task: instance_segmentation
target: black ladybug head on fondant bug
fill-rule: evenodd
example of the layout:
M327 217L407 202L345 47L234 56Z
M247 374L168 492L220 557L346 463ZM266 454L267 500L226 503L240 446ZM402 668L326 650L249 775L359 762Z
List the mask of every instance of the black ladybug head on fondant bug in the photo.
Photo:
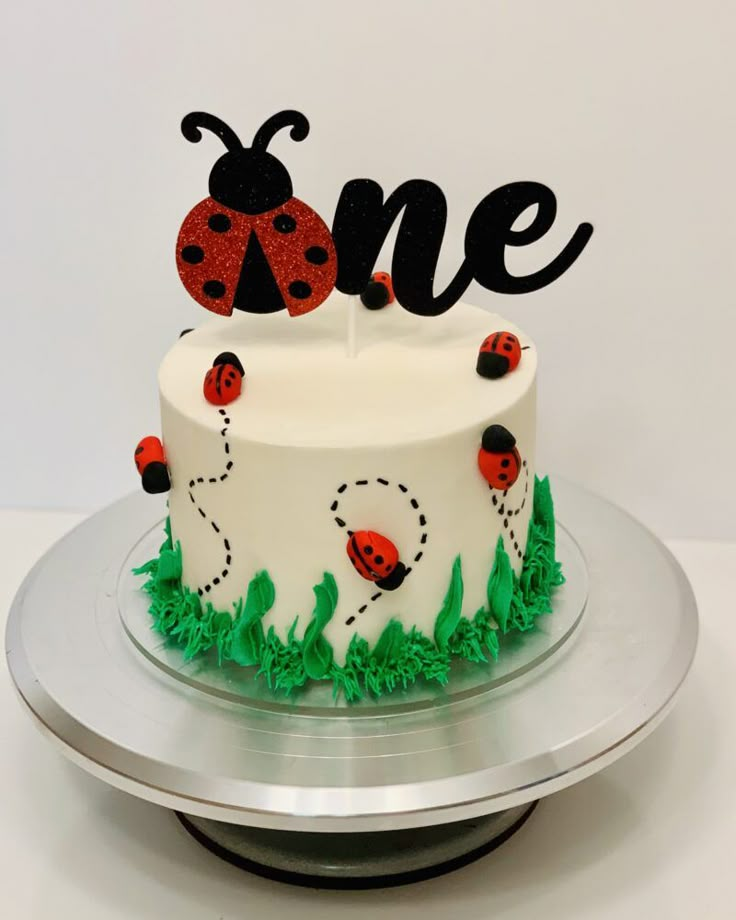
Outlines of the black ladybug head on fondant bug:
M230 315L234 309L257 313L268 313L287 309L291 315L301 315L321 305L334 286L337 270L335 250L330 231L316 212L293 195L292 179L283 163L267 149L276 132L291 126L290 137L299 142L310 132L306 117L296 111L284 111L269 118L257 131L250 147L244 146L233 130L218 117L202 112L189 113L182 122L182 134L194 144L202 140L202 128L215 134L227 148L214 164L209 177L210 197L196 205L184 220L177 243L177 268L188 293L201 305L218 314Z

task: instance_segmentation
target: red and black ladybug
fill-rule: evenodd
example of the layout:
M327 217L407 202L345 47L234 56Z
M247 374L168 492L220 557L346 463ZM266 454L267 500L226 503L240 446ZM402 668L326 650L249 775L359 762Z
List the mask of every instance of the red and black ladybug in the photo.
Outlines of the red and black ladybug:
M389 591L394 590L402 584L406 574L405 566L400 562L398 550L391 540L376 532L364 530L355 532L349 537L346 549L351 562L358 573L367 580L375 583L379 588Z
M495 424L486 428L482 437L482 445L478 454L478 465L481 473L491 487L501 490L509 489L517 481L521 468L521 458L517 448L515 437L502 425Z
M203 387L204 396L208 402L214 405L224 406L232 402L240 396L242 389L242 383L244 376L244 370L242 364L236 355L231 352L223 352L214 359L212 368L208 370L205 376Z
M336 253L330 231L316 212L294 196L291 179L284 165L265 149L276 132L291 125L290 137L297 142L307 137L310 125L303 114L293 111L283 111L269 118L255 134L251 148L245 148L231 128L215 116L201 112L190 113L182 120L182 134L192 143L200 142L203 128L220 137L227 150L215 163L209 178L210 197L197 204L185 218L178 237L176 255L178 271L185 288L198 303L215 313L231 316L233 309L256 313L272 313L286 308L291 315L301 315L318 307L334 287L337 271Z
M520 362L522 349L518 337L513 333L506 331L500 331L487 336L480 347L476 368L478 374L486 378L495 379L502 377L507 373L514 370Z
M381 309L394 301L395 297L391 278L389 274L385 272L377 272L372 275L370 281L365 289L360 296L361 301L369 310L377 310Z
M135 450L134 458L137 469L141 477L143 490L152 494L167 492L170 488L170 479L163 446L159 438L152 436L147 436L140 441Z

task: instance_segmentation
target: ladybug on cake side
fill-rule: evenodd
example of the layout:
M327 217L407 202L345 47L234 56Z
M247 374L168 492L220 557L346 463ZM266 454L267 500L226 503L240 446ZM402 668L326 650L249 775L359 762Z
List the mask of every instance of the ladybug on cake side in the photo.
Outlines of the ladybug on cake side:
M176 250L177 269L185 288L200 305L215 313L230 316L234 310L265 314L286 309L293 317L316 309L333 289L337 274L336 252L330 231L320 216L305 203L294 197L291 179L284 165L266 149L276 132L290 126L290 138L299 142L308 136L309 122L301 113L289 110L273 115L256 132L251 147L244 147L234 131L218 117L202 112L189 113L182 121L182 134L194 144L202 139L201 128L212 132L225 144L226 152L215 162L209 177L210 196L194 207L186 217L179 232Z

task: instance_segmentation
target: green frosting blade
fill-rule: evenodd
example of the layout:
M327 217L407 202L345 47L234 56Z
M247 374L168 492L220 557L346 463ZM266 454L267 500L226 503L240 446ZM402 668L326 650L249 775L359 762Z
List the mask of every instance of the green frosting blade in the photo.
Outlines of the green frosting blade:
M230 653L233 660L244 666L260 664L262 651L265 645L266 639L261 620L273 605L275 598L275 588L269 575L265 570L257 573L249 583L244 607L241 599L236 608L236 616L232 631L232 642Z
M337 605L338 595L338 589L334 578L329 572L325 572L321 583L313 587L316 600L312 618L306 629L304 638L303 659L304 666L307 676L316 680L323 678L328 674L332 665L334 655L332 646L323 635L323 631L332 618Z
M460 620L462 607L464 589L460 556L458 554L453 563L449 587L441 609L435 621L434 633L435 643L439 649L444 650L448 648L449 640L456 629Z
M514 575L508 555L504 549L503 538L499 536L496 546L493 567L490 574L487 587L488 609L503 632L508 632L510 613L514 590Z

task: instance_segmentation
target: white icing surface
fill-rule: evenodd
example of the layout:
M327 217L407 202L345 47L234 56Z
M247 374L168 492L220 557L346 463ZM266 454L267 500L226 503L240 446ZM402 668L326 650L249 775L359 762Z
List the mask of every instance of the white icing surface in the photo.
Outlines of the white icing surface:
M245 398L237 405L241 436L255 441L286 446L335 447L377 446L431 438L467 427L487 416L489 407L499 415L515 404L536 377L536 353L530 347L517 370L498 381L488 381L475 374L475 358L479 345L488 333L504 328L518 333L522 346L530 343L521 332L503 318L461 303L439 317L419 318L395 304L374 313L356 303L357 354L353 359L347 356L348 297L334 293L323 306L305 316L292 318L285 311L263 316L248 314L211 321L184 337L165 357L158 376L162 397L176 407L184 405L194 421L214 428L218 427L210 406L202 397L203 372L217 354L228 349L237 353L245 367Z
M231 609L256 571L267 568L276 586L276 602L263 625L273 623L283 637L299 613L298 635L302 635L314 605L313 586L330 570L339 585L338 609L325 632L340 660L355 630L373 643L393 616L430 634L448 586L453 558L461 554L465 589L463 613L471 618L483 604L498 534L503 533L514 568L521 568L509 531L524 551L531 503L534 470L536 353L533 346L524 351L520 367L500 380L485 380L475 373L478 345L489 333L508 328L530 347L529 339L508 321L462 303L438 318L415 317L395 304L374 313L357 304L357 355L349 359L346 347L348 298L334 294L325 305L304 317L293 318L284 313L213 320L178 341L163 360L159 375L164 442L172 478L170 507L173 535L182 545L185 583L194 589L221 577L205 596L221 609ZM485 426L498 422L513 432L527 466L505 500L506 509L522 508L505 529L475 460ZM346 554L347 530L376 530L394 541L411 573L399 589L371 602L376 586L357 575ZM203 398L202 381L214 358L222 351L235 351L245 367L244 393L222 413Z

